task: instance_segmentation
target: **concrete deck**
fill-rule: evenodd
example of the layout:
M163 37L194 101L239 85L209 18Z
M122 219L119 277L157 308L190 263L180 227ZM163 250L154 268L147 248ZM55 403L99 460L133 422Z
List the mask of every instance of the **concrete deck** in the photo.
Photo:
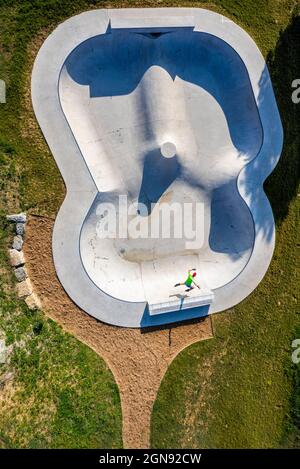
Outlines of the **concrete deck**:
M263 277L271 260L274 247L274 222L271 208L261 185L279 160L282 144L282 129L269 75L263 58L254 42L241 28L217 14L201 9L165 9L94 10L71 18L62 24L48 37L37 56L32 75L32 96L35 113L67 186L67 196L57 217L53 239L53 254L58 277L70 297L85 311L104 322L129 327L141 327L188 319L224 310L240 302L254 290ZM162 204L174 202L178 204L203 202L203 242L200 248L186 249L186 236L179 239L148 238L106 239L99 238L103 203L110 203L118 210L119 196L126 196L131 204L145 204L151 211L147 217L137 210L132 218L146 231L149 217L153 223L158 221ZM201 290L196 289L187 294L173 288L174 283L184 281L188 268L197 268Z

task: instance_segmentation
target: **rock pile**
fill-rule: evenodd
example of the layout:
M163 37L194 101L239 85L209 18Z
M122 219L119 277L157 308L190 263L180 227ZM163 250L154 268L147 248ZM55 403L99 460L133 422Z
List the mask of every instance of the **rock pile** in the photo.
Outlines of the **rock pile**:
M17 287L17 293L19 298L24 299L27 305L31 309L37 309L41 307L40 302L38 298L33 291L32 285L26 271L24 255L22 249L24 241L24 237L26 224L26 214L22 213L18 214L13 214L6 217L8 221L15 224L15 235L13 239L12 247L9 251L10 263L14 269L14 273L18 282Z

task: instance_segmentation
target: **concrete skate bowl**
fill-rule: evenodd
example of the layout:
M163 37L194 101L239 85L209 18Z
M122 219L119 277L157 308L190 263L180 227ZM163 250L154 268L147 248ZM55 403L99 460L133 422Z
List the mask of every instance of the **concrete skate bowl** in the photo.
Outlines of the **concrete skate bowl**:
M218 30L219 15L196 9L198 15L208 18L212 26L198 32L191 18L174 9L178 18L174 27L166 16L166 26L157 26L158 10L151 10L153 28L145 10L135 10L134 27L128 10L108 11L106 28L99 34L90 33L67 53L57 75L57 97L64 120L64 127L74 147L81 160L83 177L75 177L72 190L63 172L69 193L58 216L54 233L54 258L58 275L67 292L81 307L94 316L114 324L137 327L153 325L196 317L225 309L239 302L253 290L262 278L271 259L274 245L274 224L271 210L262 188L262 183L275 164L280 154L282 139L281 125L268 73L260 53L246 33L232 23L240 43L247 42L246 59L234 48L234 41L225 40ZM126 236L102 236L107 220L107 207L113 207L117 216L123 210L120 202L130 206L125 225ZM62 246L70 245L70 236L77 256L77 267L70 261L78 273L77 288L67 278L66 264L70 263L62 251ZM189 268L196 268L201 289L188 294L182 289L174 289L174 284L183 281ZM149 227L158 226L162 211L174 210L170 217L170 237L149 235ZM182 215L187 225L184 203L190 206L190 232L175 236L175 224ZM148 305L167 305L167 312L150 316ZM192 230L198 203L201 207L201 226L196 225L201 234ZM201 296L213 292L213 301L201 303ZM270 111L273 121L268 130L264 124ZM67 172L76 171L70 159ZM190 242L191 230L198 242ZM136 28L139 18L141 14L142 26ZM72 218L72 236L68 223ZM277 137L271 141L271 132Z

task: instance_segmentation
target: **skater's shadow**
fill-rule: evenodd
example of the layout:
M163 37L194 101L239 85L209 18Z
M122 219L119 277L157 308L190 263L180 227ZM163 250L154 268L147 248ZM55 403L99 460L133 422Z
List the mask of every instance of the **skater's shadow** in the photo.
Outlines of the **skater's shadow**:
M179 299L184 299L188 297L188 295L186 294L182 294L179 293L175 294L169 295L170 299L171 297L175 297Z

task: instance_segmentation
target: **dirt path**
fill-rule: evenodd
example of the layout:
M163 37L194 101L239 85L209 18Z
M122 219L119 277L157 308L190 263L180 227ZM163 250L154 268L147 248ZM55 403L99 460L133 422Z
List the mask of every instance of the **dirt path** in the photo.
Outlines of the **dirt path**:
M31 216L27 224L26 235L24 247L28 272L35 289L41 299L45 313L60 324L64 328L90 347L104 359L110 368L119 387L120 393L123 418L123 443L125 448L148 448L150 443L150 423L153 404L161 381L170 363L179 352L192 343L212 337L211 319L207 318L188 324L144 332L138 329L119 328L102 323L89 316L76 306L66 294L57 278L52 260L51 241L54 221L48 218Z

